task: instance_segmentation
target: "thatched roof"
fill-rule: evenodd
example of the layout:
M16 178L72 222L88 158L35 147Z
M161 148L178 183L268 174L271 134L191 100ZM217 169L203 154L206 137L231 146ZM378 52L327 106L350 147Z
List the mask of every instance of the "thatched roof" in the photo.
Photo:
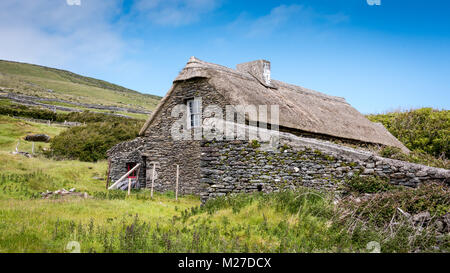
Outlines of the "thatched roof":
M381 125L370 122L367 118L346 102L344 98L331 96L312 90L271 79L270 86L266 84L255 74L232 69L219 65L205 62L195 58L191 57L187 64L174 81L174 85L178 82L194 78L208 78L211 85L227 99L227 103L235 105L279 105L279 125L285 127L318 134L359 141L397 147L406 152L410 151L393 136ZM173 91L174 86L170 90L141 130L141 135L148 128L164 103Z

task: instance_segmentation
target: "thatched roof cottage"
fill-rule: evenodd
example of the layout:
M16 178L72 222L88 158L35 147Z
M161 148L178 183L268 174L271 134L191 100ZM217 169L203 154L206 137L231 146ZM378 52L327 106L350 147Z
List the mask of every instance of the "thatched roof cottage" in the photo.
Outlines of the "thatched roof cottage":
M152 181L156 191L174 190L176 177L176 165L179 165L179 186L182 193L200 194L208 197L234 192L260 190L269 191L279 189L276 185L282 182L291 186L323 183L325 187L330 187L330 179L341 180L358 168L369 175L380 175L389 176L397 171L386 165L384 169L369 165L369 172L364 164L368 159L375 160L376 156L364 151L343 146L335 143L351 144L355 147L360 146L375 145L396 147L407 153L408 149L382 126L371 122L342 98L331 96L312 90L271 79L270 74L270 62L261 60L240 64L234 69L210 63L191 57L186 65L175 79L173 85L146 122L140 132L140 137L132 141L118 144L109 151L110 163L109 177L112 182L116 181L136 165L140 163L139 174L135 171L128 176L138 182L137 186L150 187ZM276 116L270 110L266 113L267 121L264 125L269 129L278 128L281 135L280 147L285 147L283 153L276 151L263 152L268 158L263 158L259 152L260 146L247 139L222 139L208 140L202 135L203 111L208 105L215 105L225 114L230 107L245 105L266 106L276 105L277 113L277 119L271 118ZM235 107L235 116L241 116L245 121L246 128L263 125L260 119L261 110L254 116ZM173 137L174 127L182 119L181 129L184 133L188 132L191 137L180 140ZM397 174L396 183L415 184L410 179ZM186 112L174 114L174 109L184 104ZM158 176L153 177L153 166ZM278 158L278 163L268 159ZM348 164L351 160L359 164ZM338 172L333 168L341 168ZM274 119L278 124L272 124Z

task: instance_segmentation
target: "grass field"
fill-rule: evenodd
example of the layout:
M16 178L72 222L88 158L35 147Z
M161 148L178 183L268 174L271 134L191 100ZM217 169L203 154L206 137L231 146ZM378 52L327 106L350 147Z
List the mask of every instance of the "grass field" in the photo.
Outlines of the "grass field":
M418 250L428 252L450 252L450 235L437 240L432 226L417 230L395 213L395 206L403 206L413 201L418 212L430 205L442 214L450 207L449 192L433 189L418 191L411 199L412 190L403 190L386 197L376 197L374 202L359 203L355 208L353 202L336 205L331 195L302 188L295 192L291 191L269 194L245 194L211 200L202 208L198 197L184 195L176 202L173 192L156 193L152 199L148 190L132 191L131 197L122 191L109 191L105 190L106 162L89 163L72 160L57 161L38 155L32 158L11 154L18 140L29 133L46 133L54 137L66 128L31 122L0 115L0 252L71 252L79 244L81 252L369 252L374 249L367 246L369 242L379 243L382 252L410 252ZM79 192L87 192L91 197L58 197L42 200L40 192L74 188ZM20 150L31 151L30 143L21 140ZM390 226L392 221L396 222L396 226Z

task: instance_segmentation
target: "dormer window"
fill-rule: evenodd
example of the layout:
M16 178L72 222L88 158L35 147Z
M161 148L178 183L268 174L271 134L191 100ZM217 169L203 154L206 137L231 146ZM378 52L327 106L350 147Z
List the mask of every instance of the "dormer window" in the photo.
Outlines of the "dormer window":
M263 67L263 76L264 80L267 85L270 85L271 81L270 70L270 63L266 62L264 62Z
M191 100L187 100L187 127L188 129L198 127L200 127L201 123L200 122L201 118L200 101L201 100L193 99L189 99Z

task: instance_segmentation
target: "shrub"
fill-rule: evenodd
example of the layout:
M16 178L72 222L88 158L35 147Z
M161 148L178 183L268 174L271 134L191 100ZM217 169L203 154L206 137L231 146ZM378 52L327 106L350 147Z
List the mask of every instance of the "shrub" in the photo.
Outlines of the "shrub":
M89 123L85 126L81 126L73 127L63 132L51 140L51 150L47 154L61 158L78 159L82 161L94 162L106 158L106 151L116 144L125 141L133 139L138 135L139 130L142 126L142 122L134 120L129 120L126 122L115 122L111 123L107 122L101 122Z
M390 190L393 186L390 185L387 179L384 179L380 177L372 176L363 177L358 174L356 174L346 181L345 186L349 192L364 193L375 193L384 192Z
M2 104L4 105L0 105L0 114L5 115L17 116L37 119L54 120L56 120L58 114L51 111L23 105L9 104Z
M450 211L450 189L444 185L435 183L428 184L425 184L416 189L406 188L397 188L394 190L377 194L372 197L372 198L364 200L355 207L353 202L346 203L352 206L356 211L355 215L363 220L372 222L378 226L382 226L390 222L396 212L397 208L401 208L402 210L411 214L416 214L420 212L428 211L432 215L441 216Z
M444 110L440 111L430 108L423 108L421 109L411 110L403 112L383 114L381 115L369 115L368 117L371 121L382 123L387 129L391 133L409 148L410 150L429 154L438 157L450 158L450 110Z

